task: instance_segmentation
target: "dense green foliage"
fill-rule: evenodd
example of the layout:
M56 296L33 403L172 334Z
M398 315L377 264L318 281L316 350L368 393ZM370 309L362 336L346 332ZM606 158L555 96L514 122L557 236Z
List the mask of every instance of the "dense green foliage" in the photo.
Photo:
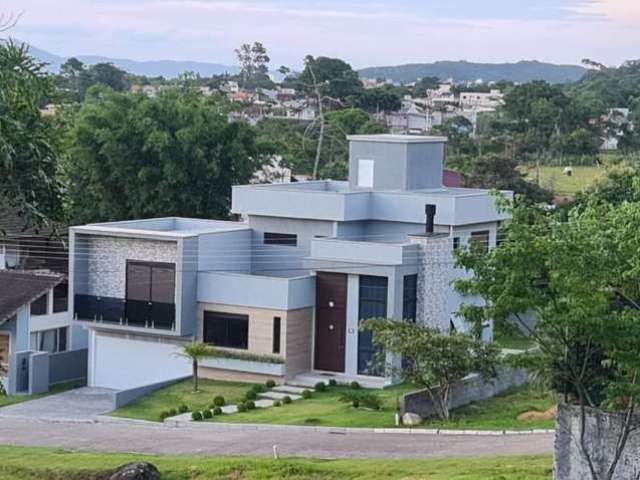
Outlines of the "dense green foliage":
M13 207L23 216L25 223L35 225L50 224L61 217L61 186L57 176L57 164L59 153L58 137L55 123L41 114L40 109L54 99L56 93L51 79L45 72L45 65L29 57L27 47L10 42L0 42L0 202L6 202Z
M226 106L214 99L207 99L190 91L173 90L154 98L102 89L92 93L80 110L70 134L70 148L65 168L71 217L74 222L86 222L160 216L182 216L206 218L225 218L229 212L231 185L247 183L261 164L263 151L257 141L255 131L247 124L227 121Z
M67 100L80 102L84 100L85 95L91 86L98 84L109 87L116 91L125 91L129 89L129 75L124 71L109 63L99 63L92 65L86 65L77 59L72 57L61 66L57 81Z

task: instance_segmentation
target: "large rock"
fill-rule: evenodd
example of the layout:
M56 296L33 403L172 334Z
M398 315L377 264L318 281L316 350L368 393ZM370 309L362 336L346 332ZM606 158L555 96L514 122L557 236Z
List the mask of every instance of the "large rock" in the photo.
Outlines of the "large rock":
M160 480L160 473L156 467L152 464L147 462L133 462L119 467L107 480Z
M402 423L405 425L412 426L421 425L423 421L422 417L419 414L407 412L402 417Z

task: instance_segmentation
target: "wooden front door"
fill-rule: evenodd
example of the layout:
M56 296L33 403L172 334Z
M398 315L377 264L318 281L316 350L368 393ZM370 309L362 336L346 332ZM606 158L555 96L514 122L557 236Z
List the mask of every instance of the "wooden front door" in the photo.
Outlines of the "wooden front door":
M4 377L8 376L9 372L9 336L7 335L0 334L0 377Z
M347 289L347 274L318 272L316 280L315 356L314 369L338 372L344 372L345 367L346 317Z

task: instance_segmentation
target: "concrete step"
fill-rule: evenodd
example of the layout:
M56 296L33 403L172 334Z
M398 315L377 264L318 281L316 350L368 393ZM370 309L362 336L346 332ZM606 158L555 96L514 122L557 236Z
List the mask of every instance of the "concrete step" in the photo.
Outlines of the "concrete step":
M307 388L289 385L287 384L275 387L270 391L277 392L288 394L300 395L303 391L307 389Z
M260 399L255 401L255 403L256 407L261 408L268 408L273 406L274 402L274 400L268 399Z
M285 397L288 396L293 400L297 400L301 398L302 398L301 395L294 394L281 392L272 391L268 391L268 392L261 393L260 392L259 397L268 399L277 400L281 400Z
M222 412L226 414L230 414L237 413L238 410L236 405L228 405L221 407Z

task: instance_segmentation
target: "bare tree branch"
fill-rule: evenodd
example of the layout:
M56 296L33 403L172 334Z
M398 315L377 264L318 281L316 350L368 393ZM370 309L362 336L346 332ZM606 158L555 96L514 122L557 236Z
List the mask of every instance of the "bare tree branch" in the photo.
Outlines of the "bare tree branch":
M10 13L0 13L0 33L6 32L14 27L18 22L22 15L23 15L24 11L21 11L16 14Z

